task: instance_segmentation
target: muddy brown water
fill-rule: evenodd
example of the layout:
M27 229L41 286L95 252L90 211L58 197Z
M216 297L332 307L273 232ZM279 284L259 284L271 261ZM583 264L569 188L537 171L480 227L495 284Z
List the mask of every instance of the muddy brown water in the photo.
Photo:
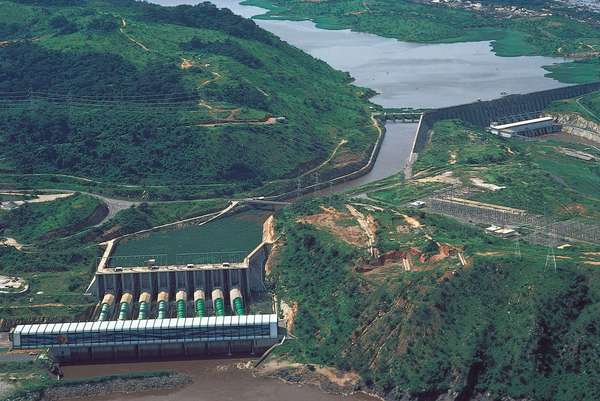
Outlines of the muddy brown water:
M337 395L325 393L315 386L311 385L290 384L277 379L270 378L254 377L251 371L245 367L253 360L247 359L227 359L223 360L195 360L160 362L128 363L97 365L64 366L65 378L69 379L135 372L150 371L173 370L192 376L193 383L181 388L170 390L155 390L131 394L109 394L105 396L70 399L72 401L168 401L174 400L181 401L284 401L375 401L376 398L361 393L349 396Z

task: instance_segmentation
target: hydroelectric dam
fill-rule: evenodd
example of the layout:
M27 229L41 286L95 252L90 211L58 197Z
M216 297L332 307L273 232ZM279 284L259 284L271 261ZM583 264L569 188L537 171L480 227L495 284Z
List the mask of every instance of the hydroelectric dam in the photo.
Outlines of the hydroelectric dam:
M249 314L248 302L264 293L264 267L272 246L272 235L266 235L264 228L262 242L248 254L225 253L178 258L175 262L152 256L138 259L133 263L122 263L112 254L118 242L109 240L97 266L96 273L87 291L99 300L91 321L59 323L18 325L11 330L10 337L13 349L48 349L54 359L61 361L93 361L161 358L212 355L252 354L264 351L281 341L285 334L285 325L279 318L275 301L267 314ZM600 89L600 82L519 95L514 95L495 100L425 111L421 116L410 158L413 162L427 142L434 123L446 119L460 119L476 126L485 127L492 121L511 115L540 112L554 101L580 96ZM353 178L368 171L372 164L370 160L367 167L345 175ZM377 153L376 148L371 157L373 161ZM285 198L285 194L269 198Z
M13 349L48 349L53 359L63 362L103 361L153 359L261 353L282 340L285 330L283 322L279 321L276 306L273 301L268 313L247 314L252 298L264 295L264 267L272 246L271 235L265 234L273 222L271 217L263 224L263 239L250 253L228 252L199 255L185 255L174 263L157 256L148 258L138 257L121 266L122 259L112 255L117 245L116 241L108 241L103 255L99 259L95 275L87 291L98 299L92 320L76 322L18 325L9 334Z

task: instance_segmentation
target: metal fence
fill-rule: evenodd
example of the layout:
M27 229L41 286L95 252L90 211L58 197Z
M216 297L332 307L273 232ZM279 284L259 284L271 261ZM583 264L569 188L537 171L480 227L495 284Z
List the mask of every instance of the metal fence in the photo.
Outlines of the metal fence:
M553 221L542 215L532 214L522 210L482 205L470 203L464 199L470 190L457 187L453 187L437 192L425 200L429 209L435 212L453 217L463 221L479 224L520 227L528 232L524 239L533 243L558 245L559 240L566 241L580 241L595 244L600 244L600 225L586 222L579 219L574 219L562 221Z
M233 252L222 252L200 253L188 253L176 255L176 265L197 264L211 264L234 263L242 263L249 252L245 251L235 251Z
M108 258L108 263L105 265L110 268L119 267L137 267L153 265L160 266L168 265L169 259L167 254L148 254L144 255L126 255L112 256ZM103 259L101 256L98 260L98 262Z

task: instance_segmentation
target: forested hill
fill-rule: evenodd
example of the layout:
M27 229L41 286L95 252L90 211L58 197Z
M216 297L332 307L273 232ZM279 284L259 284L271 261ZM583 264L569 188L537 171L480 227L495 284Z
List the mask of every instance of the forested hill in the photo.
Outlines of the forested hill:
M207 3L190 6L166 7L129 0L17 0L0 2L0 172L4 174L46 173L76 175L105 182L179 185L222 184L229 192L258 186L271 180L291 178L320 164L329 157L343 139L349 141L338 148L329 166L357 163L367 154L377 135L370 121L365 91L350 84L348 76L288 45L250 21Z

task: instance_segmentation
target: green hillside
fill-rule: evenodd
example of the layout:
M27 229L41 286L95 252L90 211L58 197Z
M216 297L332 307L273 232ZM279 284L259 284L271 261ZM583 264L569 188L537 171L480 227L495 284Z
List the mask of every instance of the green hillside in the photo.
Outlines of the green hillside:
M468 200L522 209L528 213L545 214L552 220L597 224L599 212L600 152L572 138L543 138L534 141L502 140L458 121L443 121L434 126L432 138L417 160L414 179L404 181L395 176L353 194L363 193L360 200L347 196L313 200L284 209L275 217L282 240L273 257L276 262L270 279L278 298L294 308L293 341L288 341L280 351L286 357L305 363L330 365L360 374L360 386L391 400L469 400L590 401L600 399L600 367L596 361L600 351L600 326L596 317L600 309L600 244L590 236L586 243L564 238L552 247L558 265L547 264L548 244L530 233L531 227L519 226L520 240L499 238L483 231L492 222L476 224L465 217L462 222L435 212L432 208L413 209L407 203L453 185L466 190L458 195ZM373 226L378 257L370 255L365 236L357 241L359 223L348 212L348 205L354 206ZM583 160L563 154L566 149L589 152L596 160ZM495 191L475 187L476 178L505 188Z
M256 187L275 179L291 178L322 163L342 140L347 140L324 170L335 164L359 164L375 141L377 133L371 124L365 90L350 85L348 76L286 44L254 23L208 4L167 8L131 0L0 1L0 171L4 173L62 173L109 183L199 186L213 184L224 194Z

